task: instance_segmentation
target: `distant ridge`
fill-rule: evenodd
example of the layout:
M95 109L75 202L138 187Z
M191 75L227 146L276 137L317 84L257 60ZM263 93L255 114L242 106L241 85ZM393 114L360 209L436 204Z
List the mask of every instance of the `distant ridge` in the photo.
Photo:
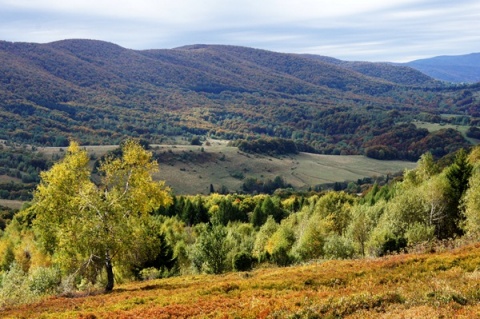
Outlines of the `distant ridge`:
M409 66L393 65L392 63L388 63L353 61L344 61L329 57L316 55L303 55L305 57L332 64L361 73L361 74L375 78L380 78L397 84L408 85L424 85L432 82L432 77L429 76Z
M457 83L473 83L480 82L480 53L472 53L467 55L445 56L439 56L431 58L415 60L404 64L428 75L438 80Z

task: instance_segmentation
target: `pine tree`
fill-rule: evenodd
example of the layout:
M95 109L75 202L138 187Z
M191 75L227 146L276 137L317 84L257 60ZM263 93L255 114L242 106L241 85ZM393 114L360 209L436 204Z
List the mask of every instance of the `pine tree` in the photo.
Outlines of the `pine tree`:
M463 234L460 223L464 220L460 205L462 198L468 188L468 183L471 176L473 167L468 161L467 154L464 149L459 150L457 153L454 162L451 166L447 168L446 176L449 184L448 194L449 198L449 202L447 212L447 216L444 220L444 224L441 228L445 232L439 237L446 238Z

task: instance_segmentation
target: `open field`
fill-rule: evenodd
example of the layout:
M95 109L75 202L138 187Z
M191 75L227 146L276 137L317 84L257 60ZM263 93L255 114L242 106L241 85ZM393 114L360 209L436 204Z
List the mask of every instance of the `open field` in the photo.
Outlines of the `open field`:
M22 206L24 202L18 200L14 200L0 199L0 206L2 206L14 209L20 209Z
M451 128L456 130L460 132L465 138L467 140L471 143L475 145L480 144L480 140L472 138L467 137L466 135L467 129L468 131L469 126L463 125L441 124L437 123L421 122L414 122L415 126L418 128L424 128L428 130L430 132L434 132L443 129Z
M446 249L439 253L398 255L375 259L335 261L320 261L305 265L283 268L264 268L244 273L231 273L223 275L194 275L120 285L109 294L93 294L89 296L51 297L38 303L2 310L2 318L218 318L478 318L480 311L480 243L450 250Z
M226 146L226 141L209 140L209 145L198 146L186 145L152 145L152 150L157 156L160 166L160 172L156 173L154 177L159 180L165 180L167 185L173 188L176 194L208 194L212 183L217 190L221 185L225 186L231 191L236 191L240 189L244 179L250 177L262 180L273 179L279 175L295 187L306 189L311 186L327 183L349 181L356 181L364 177L375 177L414 168L416 163L401 161L381 161L367 158L363 156L348 156L322 155L306 153L277 157L255 154L249 154L241 152L235 147ZM117 146L86 146L87 151L97 158ZM46 154L51 155L59 152L59 148L44 148L38 150Z
M235 147L228 147L225 141L210 140L210 146L174 145L152 145L152 151L157 154L161 171L154 175L156 179L163 180L178 194L208 194L211 183L217 189L222 185L226 186L230 191L235 191L240 189L243 182L242 178L273 179L277 176L281 176L296 188L306 188L320 184L347 181L355 181L360 178L380 176L389 173L394 173L415 167L416 163L401 161L381 161L367 158L363 156L345 156L323 155L304 153L293 155L277 157L255 154L249 154L241 152ZM87 151L97 158L118 146L86 146ZM60 148L41 148L39 151L48 155L52 155L59 152Z
M200 146L178 146L173 148L166 146L166 152L170 151L174 154L186 154L185 157L199 160L171 161L160 162L160 172L155 176L159 179L165 180L177 193L184 194L208 193L210 183L216 188L223 184L230 190L239 190L243 181L238 175L260 179L274 179L277 175L282 177L296 188L306 188L320 184L347 181L356 181L360 178L367 177L373 177L402 171L406 168L415 168L415 163L400 161L380 161L360 156L345 156L323 155L304 153L279 157L242 153L236 147L216 146L203 146L203 153ZM207 157L206 161L200 160Z

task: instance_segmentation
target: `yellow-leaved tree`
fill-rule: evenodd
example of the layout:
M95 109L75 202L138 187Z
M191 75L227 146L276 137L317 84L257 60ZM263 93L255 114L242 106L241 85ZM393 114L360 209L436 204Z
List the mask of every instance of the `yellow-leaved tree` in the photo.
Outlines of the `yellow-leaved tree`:
M153 180L152 175L158 168L157 162L152 159L152 154L144 149L139 143L133 140L129 140L122 144L121 156L109 156L100 164L98 182L93 182L87 152L75 142L71 142L65 157L48 171L41 173L41 182L34 193L31 209L35 216L33 224L37 237L47 253L51 254L54 261L60 264L64 270L71 272L81 271L95 275L104 268L107 276L106 291L113 290L114 283L113 262L128 263L133 251L138 256L138 249L144 245L146 251L151 250L150 244L154 244L149 238L145 238L143 230L154 223L150 212L163 205L168 205L171 201L169 190L164 184Z

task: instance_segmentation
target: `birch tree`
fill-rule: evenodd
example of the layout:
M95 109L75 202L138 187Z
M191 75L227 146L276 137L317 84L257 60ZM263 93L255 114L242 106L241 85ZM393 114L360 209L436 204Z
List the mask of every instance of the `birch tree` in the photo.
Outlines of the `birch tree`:
M114 286L113 262L126 263L131 261L129 251L134 247L139 248L138 241L144 241L145 245L154 244L142 236L142 229L152 221L150 212L163 205L168 205L171 201L168 188L161 182L153 181L152 174L158 169L158 165L152 158L152 154L144 149L137 141L129 140L123 144L120 157L109 156L101 164L99 170L100 177L98 184L92 181L88 154L75 142L71 142L65 158L41 175L42 180L34 193L32 209L36 215L34 226L38 238L45 250L53 256L53 260L57 262L67 271L92 271L96 274L97 270L104 269L107 276L106 291L111 291Z

